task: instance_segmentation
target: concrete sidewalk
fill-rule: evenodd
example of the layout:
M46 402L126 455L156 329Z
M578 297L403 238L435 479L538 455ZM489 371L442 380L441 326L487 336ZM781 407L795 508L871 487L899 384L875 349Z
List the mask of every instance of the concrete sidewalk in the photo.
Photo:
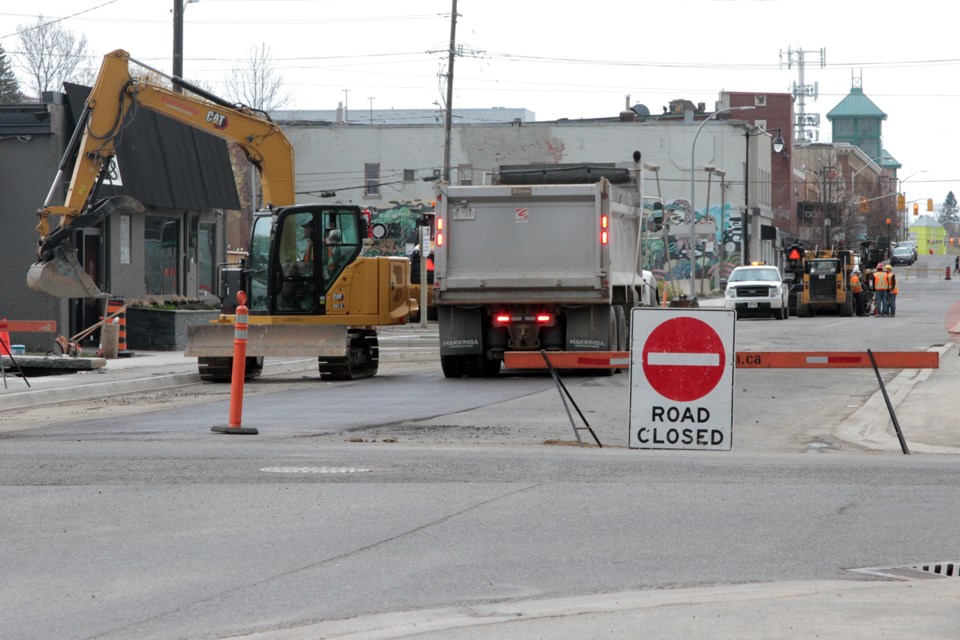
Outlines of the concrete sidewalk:
M621 592L578 597L543 599L372 615L238 636L230 640L395 640L482 640L527 639L574 640L597 638L616 640L697 638L755 640L818 638L828 640L874 640L878 638L956 640L960 623L960 579L955 577L889 582L865 581L806 581Z

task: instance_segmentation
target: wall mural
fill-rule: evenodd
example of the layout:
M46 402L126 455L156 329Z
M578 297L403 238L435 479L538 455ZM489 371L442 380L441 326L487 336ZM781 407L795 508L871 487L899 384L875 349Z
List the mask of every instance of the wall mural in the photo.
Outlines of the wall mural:
M690 265L686 252L690 242L688 234L682 230L672 234L671 228L689 224L689 200L678 199L665 204L662 221L655 219L653 210L646 208L644 214L647 224L646 233L643 238L643 256L644 268L649 270L661 281L680 281L690 279ZM727 202L722 205L714 204L707 210L697 210L696 222L713 222L716 230L712 236L699 234L696 252L696 277L715 282L718 268L721 278L726 278L734 267L741 265L740 242L741 238L740 209ZM417 199L404 201L392 201L381 207L370 207L373 225L383 225L381 238L366 240L362 255L370 257L383 256L408 256L419 242L417 218L423 213L433 213L434 202ZM723 247L722 265L720 253L721 243Z
M655 218L653 210L646 208L643 216L648 221L643 243L644 267L649 270L661 281L677 281L688 280L690 276L690 263L687 252L690 242L688 229L681 229L680 225L690 225L690 205L687 199L677 199L664 205L662 221ZM697 210L696 223L710 222L714 223L715 233L711 236L699 233L695 250L696 278L715 282L718 268L721 278L726 278L733 269L741 263L740 242L741 238L740 209L735 209L729 202L710 206L708 210ZM721 245L723 249L721 263Z

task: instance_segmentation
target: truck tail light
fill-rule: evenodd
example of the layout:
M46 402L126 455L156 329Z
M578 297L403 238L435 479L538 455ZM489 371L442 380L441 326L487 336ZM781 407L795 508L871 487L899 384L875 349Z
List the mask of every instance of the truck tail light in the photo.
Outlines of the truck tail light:
M609 240L609 219L606 214L602 214L600 220L600 237L601 245L607 245Z
M435 237L435 244L438 246L443 246L444 242L444 235L443 231L444 227L444 221L442 217L437 216L435 220L435 226L436 230Z
M532 315L512 315L508 313L498 313L493 316L493 325L496 327L503 327L514 323L533 322L539 325L553 325L555 318L553 314L549 313L539 313Z

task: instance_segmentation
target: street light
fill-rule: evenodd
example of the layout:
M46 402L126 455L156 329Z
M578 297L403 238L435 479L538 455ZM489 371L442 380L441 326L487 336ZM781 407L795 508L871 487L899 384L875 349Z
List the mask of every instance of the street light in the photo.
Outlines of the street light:
M752 110L756 108L751 105L724 108L716 111L703 120L696 132L691 146L690 181L690 189L691 193L690 202L690 244L688 251L691 272L690 273L690 293L691 301L695 296L695 285L696 269L695 250L696 244L695 221L695 149L697 140L705 125L720 114L735 111Z
M643 169L655 172L655 174L657 185L657 196L662 199L662 195L660 183L659 173L660 169L660 165L656 163L643 163Z
M720 285L721 273L723 269L723 252L724 250L723 235L725 192L726 185L725 178L726 172L711 165L708 165L703 168L708 174L707 209L709 212L709 203L710 177L715 173L720 179L721 199L720 206L719 240L718 257L718 267L716 271L716 287L719 291Z
M775 131L777 135L772 144L773 151L778 154L783 151L785 144L781 134L781 128L767 130L760 129L752 133L747 129L744 134L746 143L745 160L744 185L744 201L745 205L744 210L743 217L741 221L741 259L742 264L749 264L750 211L749 202L749 153L750 149L749 140L751 135L755 136L765 134L770 134Z

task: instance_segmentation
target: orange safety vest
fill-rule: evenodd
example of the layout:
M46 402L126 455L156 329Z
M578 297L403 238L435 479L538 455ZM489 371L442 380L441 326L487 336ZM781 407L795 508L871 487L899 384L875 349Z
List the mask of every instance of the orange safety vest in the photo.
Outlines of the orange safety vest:
M889 287L889 281L887 277L885 272L881 271L877 271L874 275L874 291L886 291Z
M898 285L897 280L895 274L889 273L891 274L887 274L888 278L888 282L889 292L890 293L895 295L899 293Z
M852 274L850 280L851 288L854 293L862 293L862 287L859 278L856 274Z

